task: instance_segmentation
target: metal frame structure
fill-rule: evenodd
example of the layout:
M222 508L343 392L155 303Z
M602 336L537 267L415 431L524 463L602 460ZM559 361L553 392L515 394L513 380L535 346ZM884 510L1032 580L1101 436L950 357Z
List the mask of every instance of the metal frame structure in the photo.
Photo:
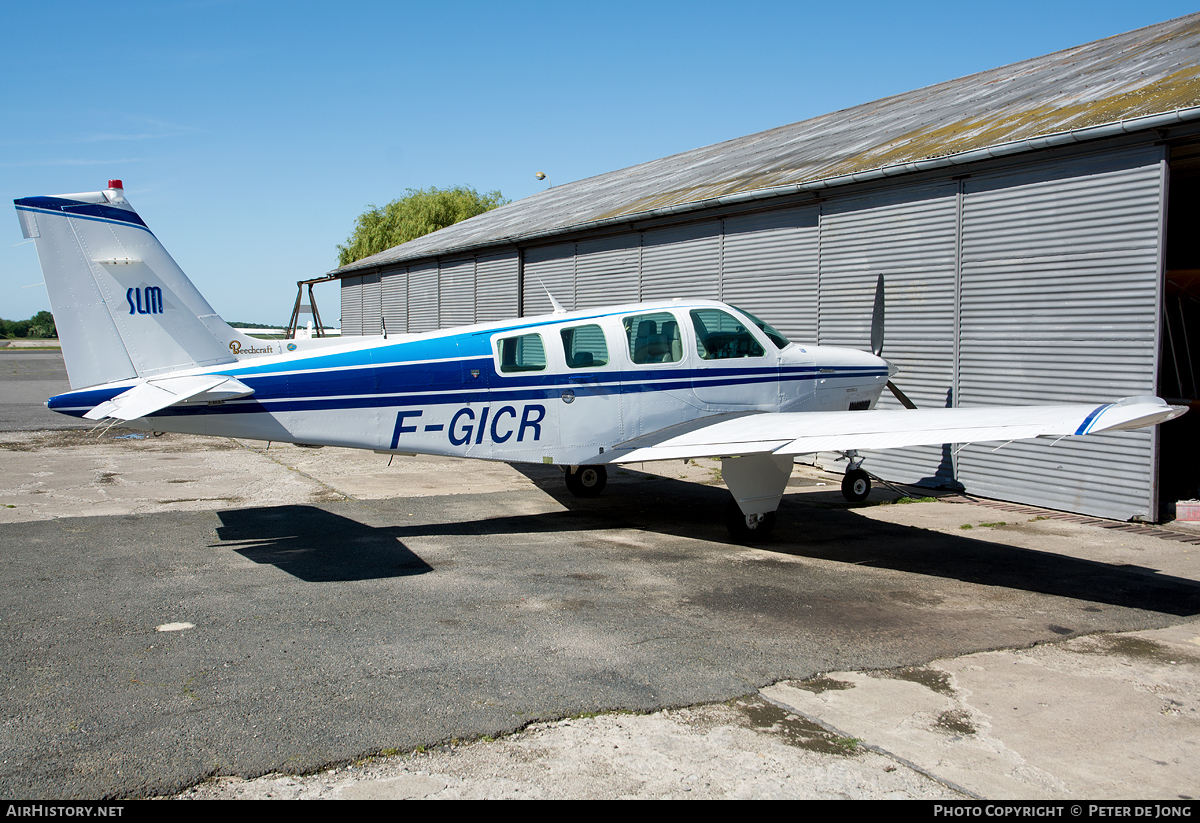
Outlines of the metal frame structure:
M318 283L330 282L339 279L332 275L307 280L297 281L298 292L289 322L285 332L285 339L295 339L301 312L304 287L308 288L309 304L314 320L314 332L316 337L325 337L324 331L313 291L313 286Z

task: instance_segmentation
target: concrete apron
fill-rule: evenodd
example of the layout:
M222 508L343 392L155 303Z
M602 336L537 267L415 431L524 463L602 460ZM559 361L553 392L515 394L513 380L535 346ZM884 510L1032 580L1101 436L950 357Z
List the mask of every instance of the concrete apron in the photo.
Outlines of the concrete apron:
M878 672L831 672L805 682L786 682L767 687L756 698L644 715L611 715L538 724L508 738L362 762L318 775L213 780L183 793L193 797L975 797L994 799L1200 798L1200 622L1190 620L1166 629L1079 637L1060 644L974 654L913 668ZM0 435L5 470L0 478L0 522L358 499L488 492L530 487L531 477L504 464L395 457L335 449L315 450L209 438L131 436L118 430L101 438L78 431ZM945 501L859 510L871 519L952 533L971 525L973 536L1120 565L1131 563L1185 580L1200 580L1200 549L1190 544L1038 518L1016 524L996 524L997 511ZM639 466L673 478L720 484L715 461ZM835 489L837 478L798 466L788 494ZM641 474L615 472L611 482L637 482Z

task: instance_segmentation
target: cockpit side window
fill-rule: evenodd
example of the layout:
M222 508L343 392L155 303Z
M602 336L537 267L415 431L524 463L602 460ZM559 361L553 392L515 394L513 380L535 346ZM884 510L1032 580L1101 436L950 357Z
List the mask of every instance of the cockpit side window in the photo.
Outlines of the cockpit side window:
M537 371L545 370L547 362L541 334L532 333L513 337L498 339L497 344L501 373L507 373Z
M792 343L780 332L764 321L747 311L734 305L734 308L743 314L764 333L767 337L777 348L783 349Z
M568 368L576 369L601 367L607 365L609 361L608 351L604 333L599 325L590 324L582 326L563 328L561 334Z
M647 314L633 315L623 318L631 360L636 364L679 362L682 358L682 341L678 321L670 312L657 312Z
M718 309L695 309L689 312L695 328L698 354L702 359L709 360L743 358L764 356L765 351L755 338L738 319L726 312Z

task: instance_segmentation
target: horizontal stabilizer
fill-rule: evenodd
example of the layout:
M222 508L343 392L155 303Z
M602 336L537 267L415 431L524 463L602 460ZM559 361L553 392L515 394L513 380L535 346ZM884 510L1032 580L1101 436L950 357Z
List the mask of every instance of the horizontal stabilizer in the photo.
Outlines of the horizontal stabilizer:
M234 378L222 375L190 375L148 380L97 406L84 415L85 419L98 420L109 418L126 421L147 416L173 405L187 401L210 402L229 400L254 394L252 389Z
M1111 430L1140 428L1164 422L1185 413L1186 407L1171 406L1158 397L1134 397L1101 406L1079 405L931 409L769 414L763 413L723 419L704 425L704 421L645 435L615 446L608 454L588 461L617 463L766 453L799 455L819 452L894 448L907 446L1018 440L1046 436L1086 435Z

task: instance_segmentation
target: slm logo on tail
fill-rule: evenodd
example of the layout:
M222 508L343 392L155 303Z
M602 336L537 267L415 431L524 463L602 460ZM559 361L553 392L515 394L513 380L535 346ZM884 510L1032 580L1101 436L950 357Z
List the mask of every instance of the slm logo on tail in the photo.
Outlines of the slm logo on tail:
M126 298L130 308L129 314L163 314L162 290L158 287L149 286L144 288L144 296L142 288L131 288L127 290ZM143 309L143 295L146 303Z

